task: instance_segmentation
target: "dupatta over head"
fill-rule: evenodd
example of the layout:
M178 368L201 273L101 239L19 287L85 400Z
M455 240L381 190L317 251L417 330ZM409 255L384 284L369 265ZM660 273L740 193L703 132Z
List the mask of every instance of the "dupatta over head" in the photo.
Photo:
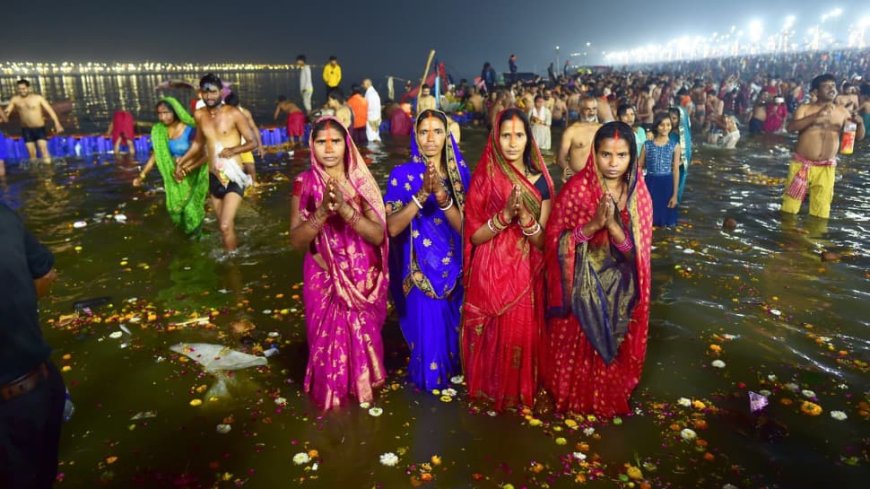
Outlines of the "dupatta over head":
M432 219L413 219L409 225L410 233L407 262L407 275L402 282L393 284L394 287L401 287L403 295L407 295L412 287L416 287L428 296L439 299L448 297L458 283L462 273L460 255L462 249L453 249L454 246L461 247L461 236L453 231L443 210L430 207L429 211L423 210L424 215L431 211L435 214ZM449 129L445 113L435 110L421 112L418 116L414 128L418 127L424 115L435 112L443 116L438 118L445 124L446 139L443 151L447 177L445 185L460 213L464 212L467 190L470 178L470 172ZM422 182L422 176L427 170L427 160L420 150L417 140L417 131L413 129L411 140L411 163L417 163L406 167L406 178L408 182L396 182L402 185L407 184L403 188L402 202L391 202L394 212L410 202L410 197L419 189L419 185L410 184L416 177L418 184ZM444 235L443 227L449 228L447 240L437 238ZM394 171L393 177L403 181L400 171ZM434 201L434 195L428 199ZM393 293L395 301L398 295Z
M515 184L521 189L523 203L538 221L541 217L542 195L526 176L505 159L500 146L499 137L503 111L498 114L486 146L473 176L466 205L464 243L464 253L466 308L478 308L487 315L499 315L511 306L533 286L532 278L542 271L542 263L538 249L529 244L517 225L510 226L487 243L477 246L471 244L471 236L495 214L502 211ZM523 120L527 131L527 144L531 146L531 167L541 173L552 196L554 192L552 179L531 133L528 122ZM517 266L522 262L527 261L531 255L531 267Z
M548 278L548 317L562 317L573 314L587 338L607 365L616 358L623 337L627 334L633 322L648 322L650 285L650 256L652 228L651 199L640 171L635 154L631 155L633 162L626 171L628 226L620 213L616 218L625 228L626 239L632 240L633 254L627 257L613 245L606 229L599 230L588 242L576 243L574 229L591 221L596 214L599 201L606 191L604 179L598 169L595 159L597 147L593 147L584 169L569 180L561 191L555 202L546 232L546 262ZM629 128L619 133L627 138L635 138Z
M171 219L175 225L181 227L186 234L193 234L199 229L205 215L205 202L208 191L208 165L204 164L193 170L179 183L174 178L175 160L169 150L169 136L167 126L159 122L152 127L151 136L153 150L156 163L164 183L166 206ZM171 106L178 120L185 125L195 128L196 124L194 118L189 114L178 100L172 97L164 97L160 100Z
M389 241L386 236L386 213L380 190L349 134L338 119L328 116L317 120L314 125L326 119L343 130L345 137L345 165L347 181L339 187L345 197L347 204L352 206L356 212L363 214L366 206L374 211L379 222L385 228L385 238L382 245L376 248L364 241L362 237L343 222L337 225L325 225L313 242L317 252L323 257L340 298L351 308L378 303L386 292L388 281L387 258ZM301 219L309 220L324 199L327 183L330 179L322 165L317 161L312 149L310 156L310 170L302 173L297 180ZM313 147L315 134L312 130L309 141L309 147Z

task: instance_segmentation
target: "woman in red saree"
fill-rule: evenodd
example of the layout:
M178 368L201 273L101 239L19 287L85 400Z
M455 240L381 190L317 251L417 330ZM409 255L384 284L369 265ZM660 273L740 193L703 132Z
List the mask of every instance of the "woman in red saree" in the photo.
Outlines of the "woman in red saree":
M601 127L595 135L592 152L584 169L569 180L556 198L546 234L546 253L548 308L548 354L543 369L545 384L552 396L557 411L611 417L629 412L628 400L640 377L646 350L650 293L650 262L652 215L651 199L638 167L635 137L630 127L622 122L611 122Z
M388 277L388 247L385 210L380 190L345 128L335 118L322 118L315 123L310 136L311 167L298 176L292 189L290 242L294 248L307 251L303 263L304 282L303 293L309 350L304 386L319 407L329 409L343 405L349 396L354 396L358 402L372 402L373 390L385 382L381 329L386 317Z
M464 242L464 283L466 294L461 327L461 353L470 398L490 403L497 412L507 407L532 406L538 383L537 368L539 340L544 325L543 268L543 230L549 215L553 183L539 151L532 138L530 125L524 113L516 109L508 109L499 114L481 159L473 174L467 197Z

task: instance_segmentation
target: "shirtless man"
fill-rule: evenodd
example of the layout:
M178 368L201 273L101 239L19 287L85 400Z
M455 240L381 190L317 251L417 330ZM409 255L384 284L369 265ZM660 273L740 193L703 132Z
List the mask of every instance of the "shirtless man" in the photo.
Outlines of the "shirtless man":
M328 93L327 102L327 108L333 110L335 116L350 132L352 123L352 111L347 105L344 97L338 90Z
M553 98L554 102L552 112L552 122L554 127L561 127L565 125L565 120L568 110L564 95L554 94Z
M799 106L792 121L788 125L788 131L800 133L794 155L790 165L781 211L795 215L799 212L804 195L809 191L809 215L827 219L830 213L830 207L833 196L836 167L836 156L839 149L841 131L847 121L852 120L857 124L856 140L862 140L866 134L863 119L834 103L837 94L836 81L833 75L825 74L812 79L811 90L816 96L815 102Z
M580 109L580 101L581 97L579 93L575 91L571 91L568 96L566 103L567 107L568 123L578 120Z
M858 109L859 105L858 88L847 82L842 83L842 92L835 97L835 104L842 106L850 113L854 112Z
M230 92L226 97L224 101L225 104L238 108L244 115L255 135L257 144L256 149L260 159L264 158L265 153L262 142L260 131L256 124L250 111L240 105L240 101L236 92ZM257 187L255 160L252 152L245 152L240 155L244 168L245 173L251 177L253 186Z
M640 124L653 124L655 100L653 96L653 93L656 87L655 84L649 83L640 94L637 105L638 109L637 114L637 119Z
M255 150L258 140L249 122L238 108L223 104L221 100L221 81L215 74L208 74L200 80L200 95L205 104L203 108L197 109L194 114L197 127L196 135L188 152L176 161L175 177L179 182L193 169L202 163L198 157L205 147L208 157L209 173L209 189L212 204L218 220L223 244L226 250L233 251L238 247L234 225L234 219L244 193L244 188L251 184L251 178L243 172L241 154ZM242 137L246 142L242 144Z
M609 88L605 87L600 90L600 93L597 89L598 95L598 105L597 112L598 116L597 120L602 123L606 123L615 120L613 114L613 110L610 104L609 97L611 92Z
M25 141L30 160L36 159L37 153L37 145L44 161L48 162L52 159L47 146L47 136L46 125L43 111L49 114L54 123L57 133L63 133L64 129L60 123L55 111L41 95L30 92L30 82L24 78L17 82L17 95L12 97L5 113L7 118L17 109L21 120L22 130L22 137Z
M276 102L276 108L274 113L273 120L277 121L280 114L283 112L287 114L287 119L288 137L291 142L295 144L299 142L303 136L304 128L298 127L298 123L295 128L292 119L300 120L304 126L304 117L297 115L292 115L302 112L301 108L294 103L283 96L279 96Z
M475 87L470 88L470 94L466 101L466 111L470 112L475 125L479 124L481 120L483 120L485 116L484 102L484 98L480 95L479 90Z
M417 111L418 114L426 110L436 110L436 102L435 97L431 95L431 90L428 84L422 84L420 91L420 95L418 100Z
M710 93L705 96L706 102L705 112L710 119L721 120L724 114L724 102L717 97L715 93L711 91Z
M585 97L580 102L580 120L570 125L563 133L557 161L563 172L562 182L566 182L572 175L582 170L585 166L590 153L595 133L601 125L598 121L598 99L591 97Z
M690 94L695 108L694 117L697 128L698 127L704 128L706 121L706 113L708 104L706 88L701 80L696 80Z

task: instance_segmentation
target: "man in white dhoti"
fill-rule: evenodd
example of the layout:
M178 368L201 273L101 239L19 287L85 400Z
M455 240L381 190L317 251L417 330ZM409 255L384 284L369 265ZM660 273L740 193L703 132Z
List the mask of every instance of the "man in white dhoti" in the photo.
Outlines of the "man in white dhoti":
M298 55L296 61L300 71L300 90L304 108L305 106L306 113L310 113L312 108L311 103L313 92L313 85L310 66L306 64L306 59L305 55Z
M366 134L369 142L381 142L379 132L382 116L382 109L380 97L374 88L370 79L364 79L362 83L362 87L365 91L365 99L367 103L367 119Z
M534 99L534 105L529 112L529 119L531 124L533 137L537 143L540 150L551 150L551 130L552 116L550 110L546 107L543 96L537 95Z

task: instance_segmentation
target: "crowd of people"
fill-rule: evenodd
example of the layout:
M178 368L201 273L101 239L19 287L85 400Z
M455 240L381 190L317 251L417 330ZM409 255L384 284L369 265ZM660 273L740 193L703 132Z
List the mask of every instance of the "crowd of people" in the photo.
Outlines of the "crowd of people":
M322 410L373 400L386 378L381 332L391 299L410 351L409 378L424 391L447 387L455 376L464 375L470 401L497 411L530 407L549 399L556 412L612 417L630 412L629 398L640 380L646 349L650 304L652 235L654 226L674 226L692 156L692 136L707 134L715 145L734 147L739 121L762 117L756 106L773 96L774 110L765 109L762 125L799 133L781 210L795 214L809 192L811 216L829 217L836 159L844 132L862 140L868 109L867 83L858 78L823 74L805 84L802 71L790 74L796 82L750 73L730 73L717 81L714 70L700 65L691 72L618 71L586 72L535 82L489 87L489 81L449 87L441 102L422 86L409 127L410 160L391 169L382 195L357 146L380 139L380 100L369 79L354 87L347 102L340 90L341 70L334 58L323 70L329 114L317 117L309 134L310 166L293 181L289 223L291 247L303 253L303 298L309 355L303 388ZM248 154L262 146L253 122L213 73L199 80L200 106L191 115L180 101L166 96L156 106L158 121L152 131L153 153L133 185L139 185L155 165L164 181L169 218L187 234L200 230L209 194L225 249L237 248L233 219L252 176L245 169ZM12 345L11 334L27 339L13 354L2 356L0 413L4 424L24 416L58 419L61 386L36 321L36 296L53 278L52 255L29 234L12 212L0 205L0 217L14 233L0 233L0 271L21 281L6 285L12 300L2 302L2 345ZM3 115L20 111L29 149L45 151L43 110L56 120L46 103L22 80L17 97ZM475 167L466 164L450 115L439 109L453 100L489 130L486 146ZM286 99L277 100L275 118L283 111L295 137L309 113L313 88L309 72L300 82L303 109ZM550 125L565 125L554 159L561 170L561 189L553 180L542 150L551 146ZM41 450L39 440L23 445L16 457L56 463L56 452ZM31 391L42 393L44 409L7 402ZM57 427L49 422L42 431L47 438L56 438ZM28 471L0 474L3 483ZM849 89L837 94L846 77ZM861 98L850 90L860 83ZM121 117L113 128L129 124Z

